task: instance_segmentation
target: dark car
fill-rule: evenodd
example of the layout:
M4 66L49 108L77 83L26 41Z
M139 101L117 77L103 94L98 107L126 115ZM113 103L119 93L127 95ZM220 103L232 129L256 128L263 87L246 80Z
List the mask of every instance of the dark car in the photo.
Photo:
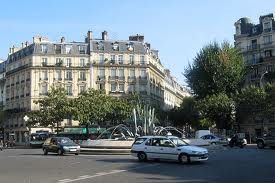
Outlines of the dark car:
M274 133L269 133L269 134L262 137L257 138L256 143L257 143L257 147L260 149L262 149L268 146L273 147L271 148L275 148L275 133L273 132Z
M62 155L65 153L69 153L73 154L78 155L80 151L80 146L72 141L72 140L66 137L51 137L46 140L43 145L43 151L45 156L46 154L47 156L48 152L59 153L57 154Z

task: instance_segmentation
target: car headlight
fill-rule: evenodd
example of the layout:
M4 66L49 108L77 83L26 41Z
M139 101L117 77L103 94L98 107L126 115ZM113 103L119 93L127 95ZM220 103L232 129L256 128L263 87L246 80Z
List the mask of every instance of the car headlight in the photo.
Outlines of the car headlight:
M80 146L77 146L77 149L80 149Z
M70 148L67 146L63 146L64 147L62 148L66 150Z
M192 151L192 154L200 154L200 152L196 151Z

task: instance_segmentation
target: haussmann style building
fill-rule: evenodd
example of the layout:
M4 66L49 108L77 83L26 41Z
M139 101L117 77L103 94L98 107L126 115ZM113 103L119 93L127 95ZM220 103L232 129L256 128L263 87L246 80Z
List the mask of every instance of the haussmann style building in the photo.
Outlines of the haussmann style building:
M106 94L119 97L127 96L131 93L135 92L141 95L147 102L153 106L160 106L164 109L170 109L180 105L183 97L189 94L171 75L169 70L165 69L161 63L158 50L152 49L149 43L144 42L144 36L140 35L129 36L129 40L110 40L106 31L102 32L102 37L99 39L94 39L92 31L88 31L84 42L67 42L63 36L59 42L52 42L48 38L39 36L33 37L32 43L27 42L23 43L20 48L12 47L9 52L8 59L4 62L3 77L0 81L3 107L8 114L3 126L5 130L5 134L13 133L17 143L24 143L24 133L29 131L23 118L26 111L36 110L40 107L33 102L47 95L51 86L61 86L65 88L69 97L77 97L81 92L91 88L105 90ZM79 123L71 119L64 119L61 126L75 126Z
M243 56L246 65L247 73L245 85L254 85L260 87L262 87L268 82L274 83L275 61L275 30L274 13L265 15L259 17L259 23L256 24L252 23L250 19L246 17L244 18L240 18L235 24L236 31L234 37L236 49L237 48L240 50ZM275 130L275 115L273 119L264 120L260 118L250 119L244 122L241 126L242 131L248 132L256 136L260 136L263 132L267 132L269 130Z

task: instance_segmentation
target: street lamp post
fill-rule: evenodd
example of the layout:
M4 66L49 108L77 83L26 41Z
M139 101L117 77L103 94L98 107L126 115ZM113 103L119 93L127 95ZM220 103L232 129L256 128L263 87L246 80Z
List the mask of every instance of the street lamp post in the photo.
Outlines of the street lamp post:
M260 78L260 88L264 89L263 88L263 85L262 80L264 77L266 73L267 75L268 71L266 71L263 73L262 74ZM262 117L262 135L264 135L264 120Z
M266 71L263 73L262 74L260 78L260 88L264 88L263 87L262 79L265 77L263 76L269 72L267 71Z
M25 120L25 124L27 127L26 126L27 129L29 134L26 134L26 132L24 133L25 143L25 147L27 145L27 141L26 143L27 139L29 142L28 136L29 136L31 131L30 128L31 127L28 127L26 123L28 122L29 118L26 114L23 118L24 122Z

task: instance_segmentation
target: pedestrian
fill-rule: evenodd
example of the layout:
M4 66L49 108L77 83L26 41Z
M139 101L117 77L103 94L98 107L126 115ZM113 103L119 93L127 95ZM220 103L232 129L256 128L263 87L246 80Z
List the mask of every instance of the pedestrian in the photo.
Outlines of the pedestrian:
M2 151L3 150L3 146L4 146L3 140L0 140L0 150Z

